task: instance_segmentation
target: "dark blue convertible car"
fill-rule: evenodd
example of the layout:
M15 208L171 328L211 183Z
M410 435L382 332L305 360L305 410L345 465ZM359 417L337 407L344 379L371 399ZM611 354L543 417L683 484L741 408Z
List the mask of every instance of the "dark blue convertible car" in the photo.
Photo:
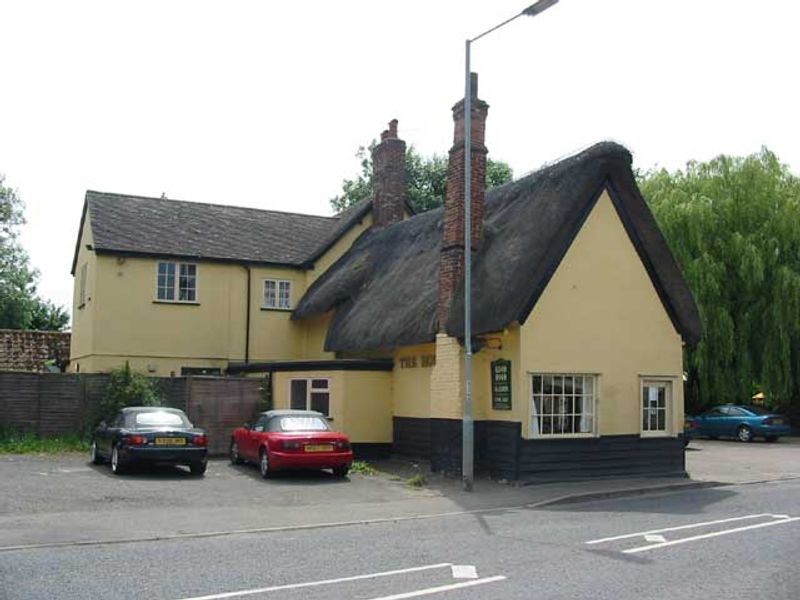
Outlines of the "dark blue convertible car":
M744 442L750 442L756 437L762 437L768 442L774 442L781 436L789 434L791 429L788 420L783 416L760 406L726 404L715 406L697 417L686 417L685 438L706 437L713 439L720 437L735 437Z

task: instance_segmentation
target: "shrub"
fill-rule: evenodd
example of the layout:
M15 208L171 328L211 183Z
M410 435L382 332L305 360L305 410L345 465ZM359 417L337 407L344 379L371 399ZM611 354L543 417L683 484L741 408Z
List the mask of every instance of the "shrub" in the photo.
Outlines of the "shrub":
M130 406L161 406L161 394L156 382L146 376L131 369L127 361L124 365L112 371L104 396L98 404L91 420L91 426L93 430L102 420L110 421L120 409Z

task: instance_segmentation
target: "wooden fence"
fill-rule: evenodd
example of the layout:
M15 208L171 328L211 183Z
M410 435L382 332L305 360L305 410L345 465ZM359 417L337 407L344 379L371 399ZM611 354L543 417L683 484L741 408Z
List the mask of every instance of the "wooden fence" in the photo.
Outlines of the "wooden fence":
M92 410L103 397L110 376L106 374L62 374L15 372L0 372L0 427L32 432L44 436L85 433ZM261 380L248 378L189 376L169 378L155 378L161 391L163 405L183 409L195 425L209 431L209 450L211 454L222 454L227 452L230 434L233 428L253 419L257 412L260 400Z

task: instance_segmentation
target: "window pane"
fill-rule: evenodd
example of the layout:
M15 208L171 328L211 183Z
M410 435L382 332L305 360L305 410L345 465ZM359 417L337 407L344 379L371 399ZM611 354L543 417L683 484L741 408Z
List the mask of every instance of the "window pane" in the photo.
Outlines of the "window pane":
M326 379L313 379L311 383L313 389L327 389L328 387L328 380Z
M567 376L568 377L564 377L564 393L567 394L573 394L573 377Z
M594 394L594 377L590 376L586 376L584 379L584 394Z
M545 396L544 399L543 414L548 415L553 413L553 398L550 396Z
M553 380L552 376L543 376L543 394L552 394L553 390Z
M278 307L283 308L290 308L291 304L291 285L289 281L280 281L278 287Z
M540 376L534 376L533 379L533 393L536 394L541 394L542 390L542 377Z
M583 385L584 377L578 376L574 378L574 392L575 394L579 394L583 393Z
M179 266L179 300L184 301L195 301L196 297L196 265L192 264L182 263Z
M665 431L666 427L666 410L657 410L657 419L656 426L657 430L661 431Z
M590 415L584 415L580 421L580 433L592 433L593 429L593 417Z
M311 410L314 410L320 412L325 415L329 415L329 392L312 392L311 397Z
M553 376L553 394L559 394L563 393L563 377L559 376Z
M267 307L273 308L277 306L276 282L272 280L266 280L264 283L264 306Z
M291 393L290 406L292 409L303 410L307 409L307 380L291 380Z

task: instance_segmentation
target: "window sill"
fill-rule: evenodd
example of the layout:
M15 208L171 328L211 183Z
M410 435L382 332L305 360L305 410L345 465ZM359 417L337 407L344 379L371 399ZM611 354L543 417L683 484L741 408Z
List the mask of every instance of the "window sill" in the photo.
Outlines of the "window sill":
M640 432L640 438L667 438L676 437L671 432L663 431L656 432Z
M195 301L189 302L191 301L182 301L160 300L153 300L152 303L155 304L178 305L196 306L200 306L200 303Z
M261 312L262 311L286 312L292 312L294 308L287 308L269 307L265 307L264 306L260 307Z

